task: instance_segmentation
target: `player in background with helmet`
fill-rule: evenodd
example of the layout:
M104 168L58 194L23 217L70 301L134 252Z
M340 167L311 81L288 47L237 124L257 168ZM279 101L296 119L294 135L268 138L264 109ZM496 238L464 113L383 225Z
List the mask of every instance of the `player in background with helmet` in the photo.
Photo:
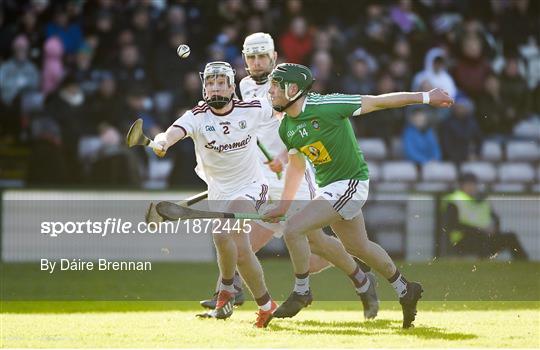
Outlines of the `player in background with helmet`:
M379 96L334 94L324 95L309 92L314 80L310 69L299 64L285 63L276 66L269 77L271 81L270 94L274 110L285 113L278 133L290 152L283 193L279 205L265 214L268 221L272 221L288 212L290 204L302 180L306 165L306 157L314 165L319 192L316 198L298 212L288 218L285 224L284 237L291 259L296 277L295 287L290 296L274 313L287 312L298 312L298 300L310 299L309 278L309 264L310 248L305 232L330 225L349 253L363 260L388 279L397 293L403 312L403 328L410 328L416 316L416 307L423 291L420 283L407 281L401 274L385 250L377 244L369 240L366 231L362 212L362 208L368 196L369 184L368 167L358 146L349 118L382 109L397 108L412 104L426 103L438 107L448 107L453 103L452 99L440 89L416 93L403 92L384 94Z
M255 33L246 37L243 47L243 57L246 65L246 69L249 75L240 81L240 92L243 100L249 100L255 98L269 98L268 91L270 87L268 76L274 67L277 58L272 37L265 33ZM335 261L337 257L332 256L331 251L343 250L341 244L336 238L325 235L321 230L310 235L311 251L333 259L333 263L341 269L350 277L363 304L365 318L370 319L376 317L379 305L375 287L376 281L375 276L370 271L367 275L368 280L364 283L364 274L362 270L369 269L366 265L358 266L350 259ZM283 178L279 179L275 174L286 171L287 149L279 137L278 131L280 122L278 118L270 118L259 125L256 132L259 142L263 143L270 153L275 156L274 161L268 162L262 152L258 152L261 162L269 165L261 167L269 185L270 200L280 200L284 182ZM299 205L304 205L314 197L316 190L312 168L307 168L301 185L295 197ZM280 238L283 231L267 229L254 231L250 236L251 243L254 251L257 252L271 240L273 236ZM332 265L327 260L318 255L313 254L310 258L310 273L317 273ZM234 284L237 291L236 305L241 305L243 301L242 280L236 272ZM217 292L217 288L213 298L201 301L202 306L211 309L215 307ZM301 301L298 310L310 303L311 300L306 299ZM273 317L293 317L292 313L282 314L277 313Z

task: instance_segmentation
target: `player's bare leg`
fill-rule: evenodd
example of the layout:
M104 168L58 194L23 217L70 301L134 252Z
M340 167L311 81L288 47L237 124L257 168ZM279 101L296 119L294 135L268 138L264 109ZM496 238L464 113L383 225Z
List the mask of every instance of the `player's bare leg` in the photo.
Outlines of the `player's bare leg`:
M253 231L257 236L257 230L263 229L261 226L252 222L246 222L239 233L233 233L233 237L238 251L237 266L238 270L252 294L259 308L256 321L254 326L261 327L266 327L272 317L273 311L278 307L270 296L267 289L264 278L264 273L261 265L252 248L250 241L250 235ZM239 199L232 202L229 206L228 210L232 212L256 212L255 208L250 201L243 199Z
M201 317L211 317L221 319L226 319L232 315L235 297L235 290L233 285L233 281L237 263L238 253L237 247L232 234L225 232L219 232L219 230L212 230L213 238L217 254L217 260L221 278L220 279L219 292L217 296L216 306L213 312L197 315Z

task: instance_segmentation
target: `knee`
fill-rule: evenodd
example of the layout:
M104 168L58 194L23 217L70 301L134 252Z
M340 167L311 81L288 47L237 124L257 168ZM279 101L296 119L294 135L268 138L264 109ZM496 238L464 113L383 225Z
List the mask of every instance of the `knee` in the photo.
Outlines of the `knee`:
M247 249L244 247L238 247L237 252L237 264L239 265L243 265L249 262L254 254L251 250L252 249Z
M220 247L225 246L229 243L230 239L226 234L217 233L213 235L213 240L216 247Z
M283 238L287 241L289 241L297 239L303 235L303 232L302 232L294 225L290 223L286 223L284 228L283 231Z

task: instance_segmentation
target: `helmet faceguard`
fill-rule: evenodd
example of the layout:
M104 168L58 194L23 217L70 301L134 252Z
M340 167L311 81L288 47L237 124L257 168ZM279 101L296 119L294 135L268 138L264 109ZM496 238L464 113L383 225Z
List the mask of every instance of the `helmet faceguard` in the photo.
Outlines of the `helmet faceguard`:
M244 58L244 62L248 61L246 56L261 55L267 54L269 56L271 63L271 68L272 70L275 64L274 55L275 49L274 42L271 36L266 33L259 32L247 36L244 42L243 47L242 53ZM246 63L245 68L249 75L254 80L259 84L265 84L268 80L268 76L271 72L264 72L258 75L252 73Z
M235 80L235 72L229 63L225 62L215 61L217 62L211 62L206 65L204 71L199 73L202 84L202 92L203 98L208 105L213 108L220 109L226 106L232 99L234 95L234 91L228 96L216 94L212 96L208 97L206 86L208 79L216 79L221 76L226 78L229 87L234 86Z
M284 92L285 93L285 97L289 102L284 106L272 106L276 111L281 112L285 110L303 96L307 94L310 90L314 81L311 71L306 67L302 65L289 63L283 63L276 66L268 78L277 83ZM291 84L296 84L299 90L295 95L291 96L289 94Z

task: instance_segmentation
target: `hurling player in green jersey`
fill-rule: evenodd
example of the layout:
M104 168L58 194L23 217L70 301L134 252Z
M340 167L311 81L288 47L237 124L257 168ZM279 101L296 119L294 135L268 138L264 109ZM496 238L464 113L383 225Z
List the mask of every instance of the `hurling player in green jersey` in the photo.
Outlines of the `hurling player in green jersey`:
M401 274L385 250L368 238L361 209L368 197L369 181L368 167L358 146L349 118L378 110L424 103L436 107L450 107L454 101L442 89L434 89L428 92L398 92L375 96L335 94L323 95L309 93L313 80L312 72L306 67L298 64L284 63L275 67L270 76L272 84L269 91L274 109L285 114L278 131L289 152L289 161L282 198L278 207L267 212L266 220L273 221L287 212L304 172L306 157L310 160L316 170L316 180L320 188L316 197L298 213L289 217L285 224L284 236L291 258L296 277L294 290L289 298L274 313L284 314L296 312L307 305L304 301L312 298L309 286L309 246L306 232L330 225L349 253L361 259L387 278L396 291L403 310L403 328L409 328L415 319L417 303L423 291L420 283L407 281Z

